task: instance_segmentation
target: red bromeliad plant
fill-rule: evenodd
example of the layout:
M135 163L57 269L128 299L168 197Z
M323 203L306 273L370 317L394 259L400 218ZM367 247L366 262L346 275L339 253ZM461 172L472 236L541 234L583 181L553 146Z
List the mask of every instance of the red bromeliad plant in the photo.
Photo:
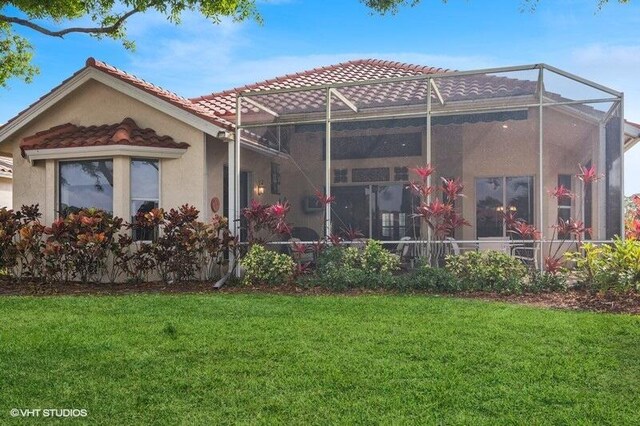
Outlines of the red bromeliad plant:
M409 183L409 188L420 200L413 216L418 217L430 228L434 235L435 239L441 242L448 237L452 237L456 229L470 225L458 212L455 207L455 200L463 195L464 186L459 179L451 179L441 178L441 185L430 185L430 178L436 170L434 166L429 164L411 169L420 179ZM431 257L431 261L439 261L443 251L443 244L436 244ZM437 196L438 192L441 192L441 197Z
M640 195L637 194L631 197L630 204L627 208L627 211L625 223L625 234L626 238L636 240L640 240Z
M246 221L247 237L249 245L257 243L264 244L268 242L275 236L289 236L292 230L291 225L287 222L286 217L290 209L289 203L285 201L284 203L278 202L272 205L264 204L252 199L250 206L242 210L242 214Z
M544 259L544 267L547 272L554 275L560 272L564 266L564 252L574 244L576 251L580 249L586 236L591 234L591 229L587 227L583 221L572 218L565 220L558 218L558 223L551 226L553 233L549 246L548 252ZM580 196L561 185L552 189L548 190L548 194L557 201L566 200L583 199L588 186L602 178L593 166L587 167L579 164L579 173L575 176L584 183L583 192ZM503 219L510 233L523 239L536 240L541 239L541 233L532 225L523 220L516 217L514 212L503 213Z

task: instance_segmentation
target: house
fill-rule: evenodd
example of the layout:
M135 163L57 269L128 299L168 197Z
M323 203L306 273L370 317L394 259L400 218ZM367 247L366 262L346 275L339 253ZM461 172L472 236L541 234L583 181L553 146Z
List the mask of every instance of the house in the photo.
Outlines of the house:
M306 241L343 228L358 228L365 236L393 242L409 237L416 240L428 238L428 232L412 215L416 200L407 189L412 167L431 162L438 168L434 179L456 177L464 184L466 197L456 201L456 206L471 224L455 234L457 240L503 239L507 234L500 212L509 211L544 230L544 238L551 238L557 218L580 217L593 231L593 239L609 239L621 233L623 209L623 153L640 139L640 127L623 119L624 94L547 65L535 65L475 71L456 71L377 60L358 60L315 69L189 100L90 57L84 67L0 128L0 153L14 158L13 206L38 203L49 223L60 214L81 207L99 207L125 219L156 206L172 208L189 202L209 217L215 209L235 219L252 198L269 203L286 200L291 204L290 219L295 223L294 236ZM547 190L559 185L578 191L581 183L576 177L578 164L595 166L603 176L583 197L557 202L547 196ZM336 200L327 212L314 200L317 191L334 195Z
M5 207L9 209L13 208L12 207L12 181L13 173L12 175L13 167L12 158L0 156L0 208Z

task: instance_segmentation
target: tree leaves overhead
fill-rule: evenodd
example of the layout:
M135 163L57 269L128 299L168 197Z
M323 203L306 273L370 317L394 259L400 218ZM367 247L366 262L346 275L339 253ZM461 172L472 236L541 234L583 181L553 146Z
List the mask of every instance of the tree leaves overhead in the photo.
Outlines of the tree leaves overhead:
M32 65L33 47L26 37L14 32L19 27L29 29L49 36L62 38L68 34L77 33L88 34L95 37L107 37L121 40L126 48L133 48L133 41L126 39L126 23L131 16L150 11L155 11L165 16L169 22L179 24L183 12L196 11L216 25L223 18L229 18L235 21L253 20L261 21L256 8L256 0L10 0L0 0L0 87L5 87L11 77L16 77L30 82L39 70ZM81 18L90 23L80 26L74 26L68 23Z
M426 0L359 0L364 4L375 12L382 14L396 14L401 7L410 6L408 7L414 6ZM521 0L520 6L522 11L528 11L535 12L538 5L546 0ZM631 0L592 0L596 9L599 10L609 3L616 2L622 4L626 4L631 2ZM447 3L449 0L439 0L443 3ZM557 0L548 0L547 1L553 2ZM482 0L475 0L478 2ZM468 0L469 2L474 0Z

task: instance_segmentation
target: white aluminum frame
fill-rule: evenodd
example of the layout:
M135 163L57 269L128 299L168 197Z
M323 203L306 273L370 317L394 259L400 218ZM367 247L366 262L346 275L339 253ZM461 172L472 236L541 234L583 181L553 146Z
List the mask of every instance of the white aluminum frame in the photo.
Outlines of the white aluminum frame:
M243 130L262 127L280 126L284 124L324 124L326 141L325 152L325 195L331 196L331 126L333 122L344 122L393 118L414 118L425 117L427 129L427 162L431 161L432 156L431 135L431 121L433 116L465 114L471 112L499 112L537 108L539 112L538 195L538 226L542 231L545 225L544 216L544 166L543 162L544 144L544 108L552 106L564 106L594 104L609 102L613 103L607 118L620 107L620 157L621 209L622 213L620 235L624 238L624 93L543 63L526 65L481 69L477 70L445 72L412 76L336 83L295 88L252 90L238 93L236 103L236 133L233 145L235 149L229 150L229 159L230 173L235 179L229 179L229 194L234 194L233 208L229 209L230 220L234 231L238 236L239 201L239 192L235 191L239 181L240 159L240 148ZM477 75L487 75L538 70L538 85L534 100L528 96L519 103L516 97L504 97L516 101L509 105L482 105L446 103L443 98L436 84L438 79ZM358 115L362 111L338 89L342 88L375 84L396 83L407 81L423 81L427 84L426 109L404 113L390 113L378 112L368 115ZM299 93L323 90L326 102L324 116L316 118L303 114L290 120L282 119L281 115L257 101L261 97L270 95ZM556 101L545 97L544 78L545 70L611 95L610 97L575 100L564 99ZM242 124L242 99L276 118L273 122ZM331 103L333 95L347 106L354 115L333 117ZM324 228L327 236L331 229L331 218L330 205L325 210L326 217ZM434 109L432 97L435 93L439 103L438 109ZM540 250L539 266L543 269L543 250ZM402 241L411 244L422 244L426 241ZM550 243L543 238L538 244ZM465 243L478 243L474 241L459 241Z

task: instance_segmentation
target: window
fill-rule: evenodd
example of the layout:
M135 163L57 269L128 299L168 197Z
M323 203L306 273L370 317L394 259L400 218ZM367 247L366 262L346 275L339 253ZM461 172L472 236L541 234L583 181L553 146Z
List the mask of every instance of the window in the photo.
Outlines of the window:
M570 219L572 214L571 211L572 200L567 198L558 199L558 219L561 219L566 222ZM558 187L562 186L568 190L572 190L572 175L568 174L559 174L557 184ZM561 238L565 238L567 236L562 234L558 236Z
M351 178L352 182L386 182L390 180L390 169L385 167L379 168L356 168L352 169L352 176Z
M394 167L394 180L397 181L408 181L409 179L409 174L408 167Z
M422 156L422 132L414 132L416 133L396 134L385 134L342 137L333 137L331 140L331 160L357 159L382 158L417 156ZM323 142L323 161L325 158L325 149L326 139Z
M334 169L334 182L337 183L344 183L348 182L348 169Z
M533 209L534 189L532 176L521 176L519 177L502 177L480 178L476 179L476 215L477 237L501 237L508 236L502 213L506 211L514 213L516 218L531 224L533 223Z
M131 188L131 211L132 221L138 215L146 213L159 206L159 161L147 159L132 159L130 180ZM156 233L156 229L146 229L134 228L132 238L137 241L143 240L148 241L153 240Z
M271 164L271 193L276 195L280 195L280 182L281 184L280 164L273 162Z
M90 160L88 161L70 161L60 162L58 179L59 185L59 196L58 203L60 215L64 216L84 208L97 208L113 214L113 160Z

